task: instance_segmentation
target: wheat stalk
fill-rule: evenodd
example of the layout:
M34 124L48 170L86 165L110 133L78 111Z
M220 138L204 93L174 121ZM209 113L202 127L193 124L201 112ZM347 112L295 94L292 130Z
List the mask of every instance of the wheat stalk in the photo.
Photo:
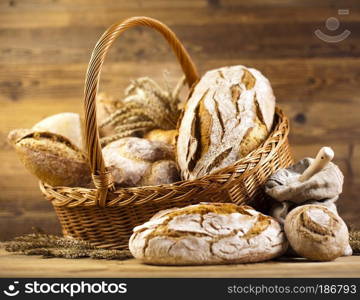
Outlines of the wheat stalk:
M181 78L172 92L169 87L163 89L153 80L147 77L143 77L133 81L125 90L125 97L122 101L122 105L112 114L100 123L99 127L102 128L110 126L114 129L115 134L111 136L102 138L101 141L102 146L123 137L142 135L151 130L156 129L170 130L176 128L177 121L180 115L179 104L179 94L185 83L185 77Z
M27 255L40 255L44 258L50 258L54 257L72 259L87 257L97 259L126 259L132 257L131 253L127 250L114 250L100 249L93 246L88 242L68 237L62 237L40 233L33 233L14 238L12 241L4 242L5 250L9 252L21 253Z

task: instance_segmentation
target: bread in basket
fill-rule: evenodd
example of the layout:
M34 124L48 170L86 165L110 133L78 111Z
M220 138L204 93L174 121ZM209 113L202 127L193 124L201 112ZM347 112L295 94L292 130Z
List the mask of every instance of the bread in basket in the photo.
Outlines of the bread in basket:
M152 28L161 33L171 46L184 72L188 86L193 89L199 79L199 75L189 55L172 31L159 21L146 17L134 17L113 25L101 36L93 51L86 75L85 88L85 134L88 156L91 168L93 182L96 188L92 189L72 187L51 186L41 182L40 187L44 195L53 205L63 229L63 234L88 241L97 246L104 248L123 249L128 247L128 240L134 227L147 221L158 211L174 207L181 207L202 202L230 202L238 204L248 204L258 208L264 207L267 201L267 197L262 188L268 177L278 169L289 166L292 162L292 158L288 141L289 125L288 120L279 107L276 108L272 130L266 140L260 146L232 165L205 176L196 179L186 180L164 185L135 187L115 189L112 179L105 165L99 140L99 135L96 118L96 98L102 65L109 49L115 40L127 29L140 25Z

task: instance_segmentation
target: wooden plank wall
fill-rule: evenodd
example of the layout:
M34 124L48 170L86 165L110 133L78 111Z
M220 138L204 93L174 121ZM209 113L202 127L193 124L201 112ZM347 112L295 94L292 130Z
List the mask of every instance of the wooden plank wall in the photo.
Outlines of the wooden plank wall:
M18 234L31 231L31 226L37 226L51 232L59 232L57 221L49 203L43 199L35 179L27 173L6 141L7 132L14 128L29 127L42 118L55 113L66 111L82 112L82 98L84 75L92 48L103 31L113 22L135 15L145 15L157 18L169 25L184 43L202 73L209 69L227 65L242 64L260 69L271 81L278 101L291 120L291 144L296 158L314 155L322 145L332 146L337 154L335 160L345 174L345 187L339 203L341 214L348 222L359 226L360 160L360 36L360 2L356 0L341 1L329 0L316 1L308 0L255 0L251 1L219 0L154 0L150 1L98 0L0 0L0 7L0 229L0 239L6 239ZM163 82L164 73L172 85L180 75L180 70L169 48L158 34L142 28L129 31L116 43L108 57L103 70L101 89L119 96L129 80L146 75ZM352 32L349 38L339 43L328 44L316 38L313 32L318 28L329 34L324 21L331 16L339 18L341 25L334 35L346 29ZM338 9L350 9L350 15L337 16Z

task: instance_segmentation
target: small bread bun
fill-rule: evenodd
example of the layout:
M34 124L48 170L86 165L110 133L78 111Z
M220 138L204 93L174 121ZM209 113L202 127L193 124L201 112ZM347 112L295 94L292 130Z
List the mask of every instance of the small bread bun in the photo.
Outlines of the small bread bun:
M178 167L175 161L169 160L162 160L154 162L151 166L143 177L140 185L147 186L165 184L173 183L180 180Z
M174 158L174 153L171 146L160 142L153 142L146 139L134 137L120 139L105 146L102 151L106 166L111 171L115 184L122 186L131 186L154 185L171 183L178 180L179 176Z
M178 131L176 130L167 130L157 129L147 132L144 137L145 138L151 141L162 142L171 145L175 147L176 141L176 137L178 133Z
M349 244L349 235L347 227L343 220L337 215L324 206L320 205L303 205L295 208L286 216L284 229L287 237L292 248L298 255L311 260L322 261L329 261L345 254Z

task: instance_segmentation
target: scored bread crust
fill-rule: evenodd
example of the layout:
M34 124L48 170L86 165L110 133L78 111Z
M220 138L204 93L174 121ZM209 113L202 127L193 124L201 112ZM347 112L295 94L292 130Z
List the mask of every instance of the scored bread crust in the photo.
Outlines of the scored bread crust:
M212 70L207 72L196 85L192 94L186 104L185 110L179 125L179 133L177 141L177 158L182 177L186 179L194 179L212 173L233 163L259 146L266 138L272 127L275 108L275 98L270 83L259 71L239 65Z
M268 260L283 254L287 248L287 241L279 223L271 217L262 214L247 206L239 206L228 203L202 203L181 208L175 208L159 212L147 222L134 228L134 232L129 241L129 248L134 257L140 259L147 264L174 265L228 264L233 263L247 263Z
M78 147L81 151L85 150L84 134L83 131L84 130L82 121L80 115L77 113L67 112L56 114L48 117L35 124L32 128L33 131L38 132L51 132L65 137L71 141L71 143Z
M301 256L312 260L323 261L329 261L343 255L349 246L349 235L347 227L343 220L335 213L331 211L326 207L322 205L303 205L295 208L286 216L284 227L285 232L291 246L295 252Z
M17 153L21 161L28 170L42 181L50 185L55 186L88 187L91 183L91 174L89 164L84 154L66 138L58 134L47 132L33 132L23 136L17 140L14 146Z
M105 164L111 173L115 183L120 186L146 186L172 183L179 180L179 172L176 164L174 160L174 152L172 146L161 142L151 141L142 138L132 137L126 137L113 142L105 146L102 150Z

